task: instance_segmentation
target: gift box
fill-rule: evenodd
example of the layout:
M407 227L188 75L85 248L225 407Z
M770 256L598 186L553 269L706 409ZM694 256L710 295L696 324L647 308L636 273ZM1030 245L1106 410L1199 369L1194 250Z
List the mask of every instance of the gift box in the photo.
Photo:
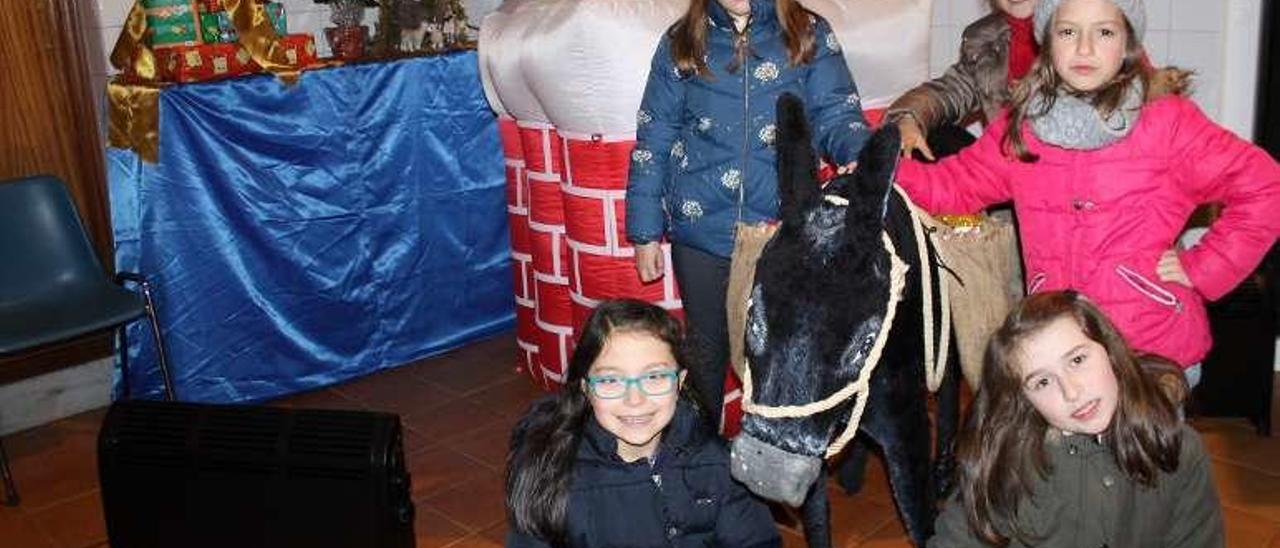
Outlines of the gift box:
M189 46L201 43L201 24L199 14L193 0L142 0L148 30L149 40L153 48L165 48L179 46Z
M283 35L280 39L280 44L284 49L286 58L291 65L298 67L306 67L314 64L317 59L314 38L311 34L305 33Z
M278 2L269 2L264 5L264 9L276 32L277 36L287 36L287 20L283 4Z
M204 43L238 43L238 33L231 20L229 13L225 11L200 13L201 27L201 36Z
M196 0L197 8L200 13L212 13L224 10L221 0Z
M217 43L219 44L203 44L192 46L179 46L165 49L156 53L161 80L185 83L218 79L244 74L258 72L259 68L248 52L238 44Z

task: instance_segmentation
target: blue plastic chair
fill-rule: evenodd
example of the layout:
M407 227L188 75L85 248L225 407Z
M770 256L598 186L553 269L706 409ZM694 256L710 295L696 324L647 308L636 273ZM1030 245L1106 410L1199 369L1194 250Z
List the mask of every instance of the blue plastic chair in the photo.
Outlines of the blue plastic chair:
M45 175L0 182L0 329L0 354L8 354L72 338L104 329L117 329L120 339L122 378L126 380L123 390L127 396L127 347L122 326L144 315L149 318L167 398L174 400L174 390L149 285L140 275L128 273L119 274L114 282L103 269L84 230L69 193L59 179ZM18 497L4 450L0 444L0 466L8 505L17 505ZM138 292L123 287L126 281L137 288Z

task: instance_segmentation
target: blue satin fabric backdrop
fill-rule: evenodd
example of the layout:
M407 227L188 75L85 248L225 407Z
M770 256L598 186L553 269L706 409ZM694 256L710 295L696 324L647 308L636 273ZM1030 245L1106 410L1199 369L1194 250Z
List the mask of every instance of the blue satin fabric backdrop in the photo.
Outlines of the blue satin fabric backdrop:
M446 350L514 325L503 159L495 117L483 96L474 52L305 72L292 88L266 76L165 89L160 98L160 162L145 165L130 150L108 150L110 193L118 269L142 272L156 285L161 322L180 400L212 402L255 401L335 383ZM162 391L151 334L143 321L129 327L130 384L135 396L160 398Z

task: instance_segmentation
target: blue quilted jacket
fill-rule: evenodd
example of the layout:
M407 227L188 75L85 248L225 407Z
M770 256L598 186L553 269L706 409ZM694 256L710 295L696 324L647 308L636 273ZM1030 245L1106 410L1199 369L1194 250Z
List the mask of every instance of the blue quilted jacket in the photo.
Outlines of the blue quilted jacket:
M726 69L734 60L734 42L738 35L729 16L717 2L709 2L707 63L711 78L679 73L672 58L670 33L664 34L655 53L638 117L636 144L632 154L627 195L627 236L634 244L657 241L667 232L671 240L723 257L732 255L734 222L758 223L775 220L779 209L774 146L776 99L786 91L804 99L817 150L839 165L855 160L870 132L860 109L858 94L835 36L826 21L815 15L815 56L808 65L789 66L784 37L772 0L751 0L751 16L745 32L751 53L733 74Z

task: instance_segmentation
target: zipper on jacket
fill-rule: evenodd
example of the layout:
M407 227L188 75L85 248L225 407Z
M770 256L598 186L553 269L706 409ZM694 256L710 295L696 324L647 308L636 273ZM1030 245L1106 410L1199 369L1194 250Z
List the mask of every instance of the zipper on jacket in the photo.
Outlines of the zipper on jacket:
M750 66L750 34L751 25L754 15L748 15L747 21L735 40L740 40L741 44L735 42L735 48L742 46L743 63L741 67L743 84L743 130L741 178L738 188L738 199L736 217L737 225L743 222L743 210L745 206L745 188L749 180L748 175L750 132L750 113L749 88ZM736 231L736 224L731 230Z
M662 473L656 460L651 464L650 477L653 485L658 513L661 517L662 525L662 534L666 542L667 546L676 546L676 539L680 532L670 515L663 485Z

